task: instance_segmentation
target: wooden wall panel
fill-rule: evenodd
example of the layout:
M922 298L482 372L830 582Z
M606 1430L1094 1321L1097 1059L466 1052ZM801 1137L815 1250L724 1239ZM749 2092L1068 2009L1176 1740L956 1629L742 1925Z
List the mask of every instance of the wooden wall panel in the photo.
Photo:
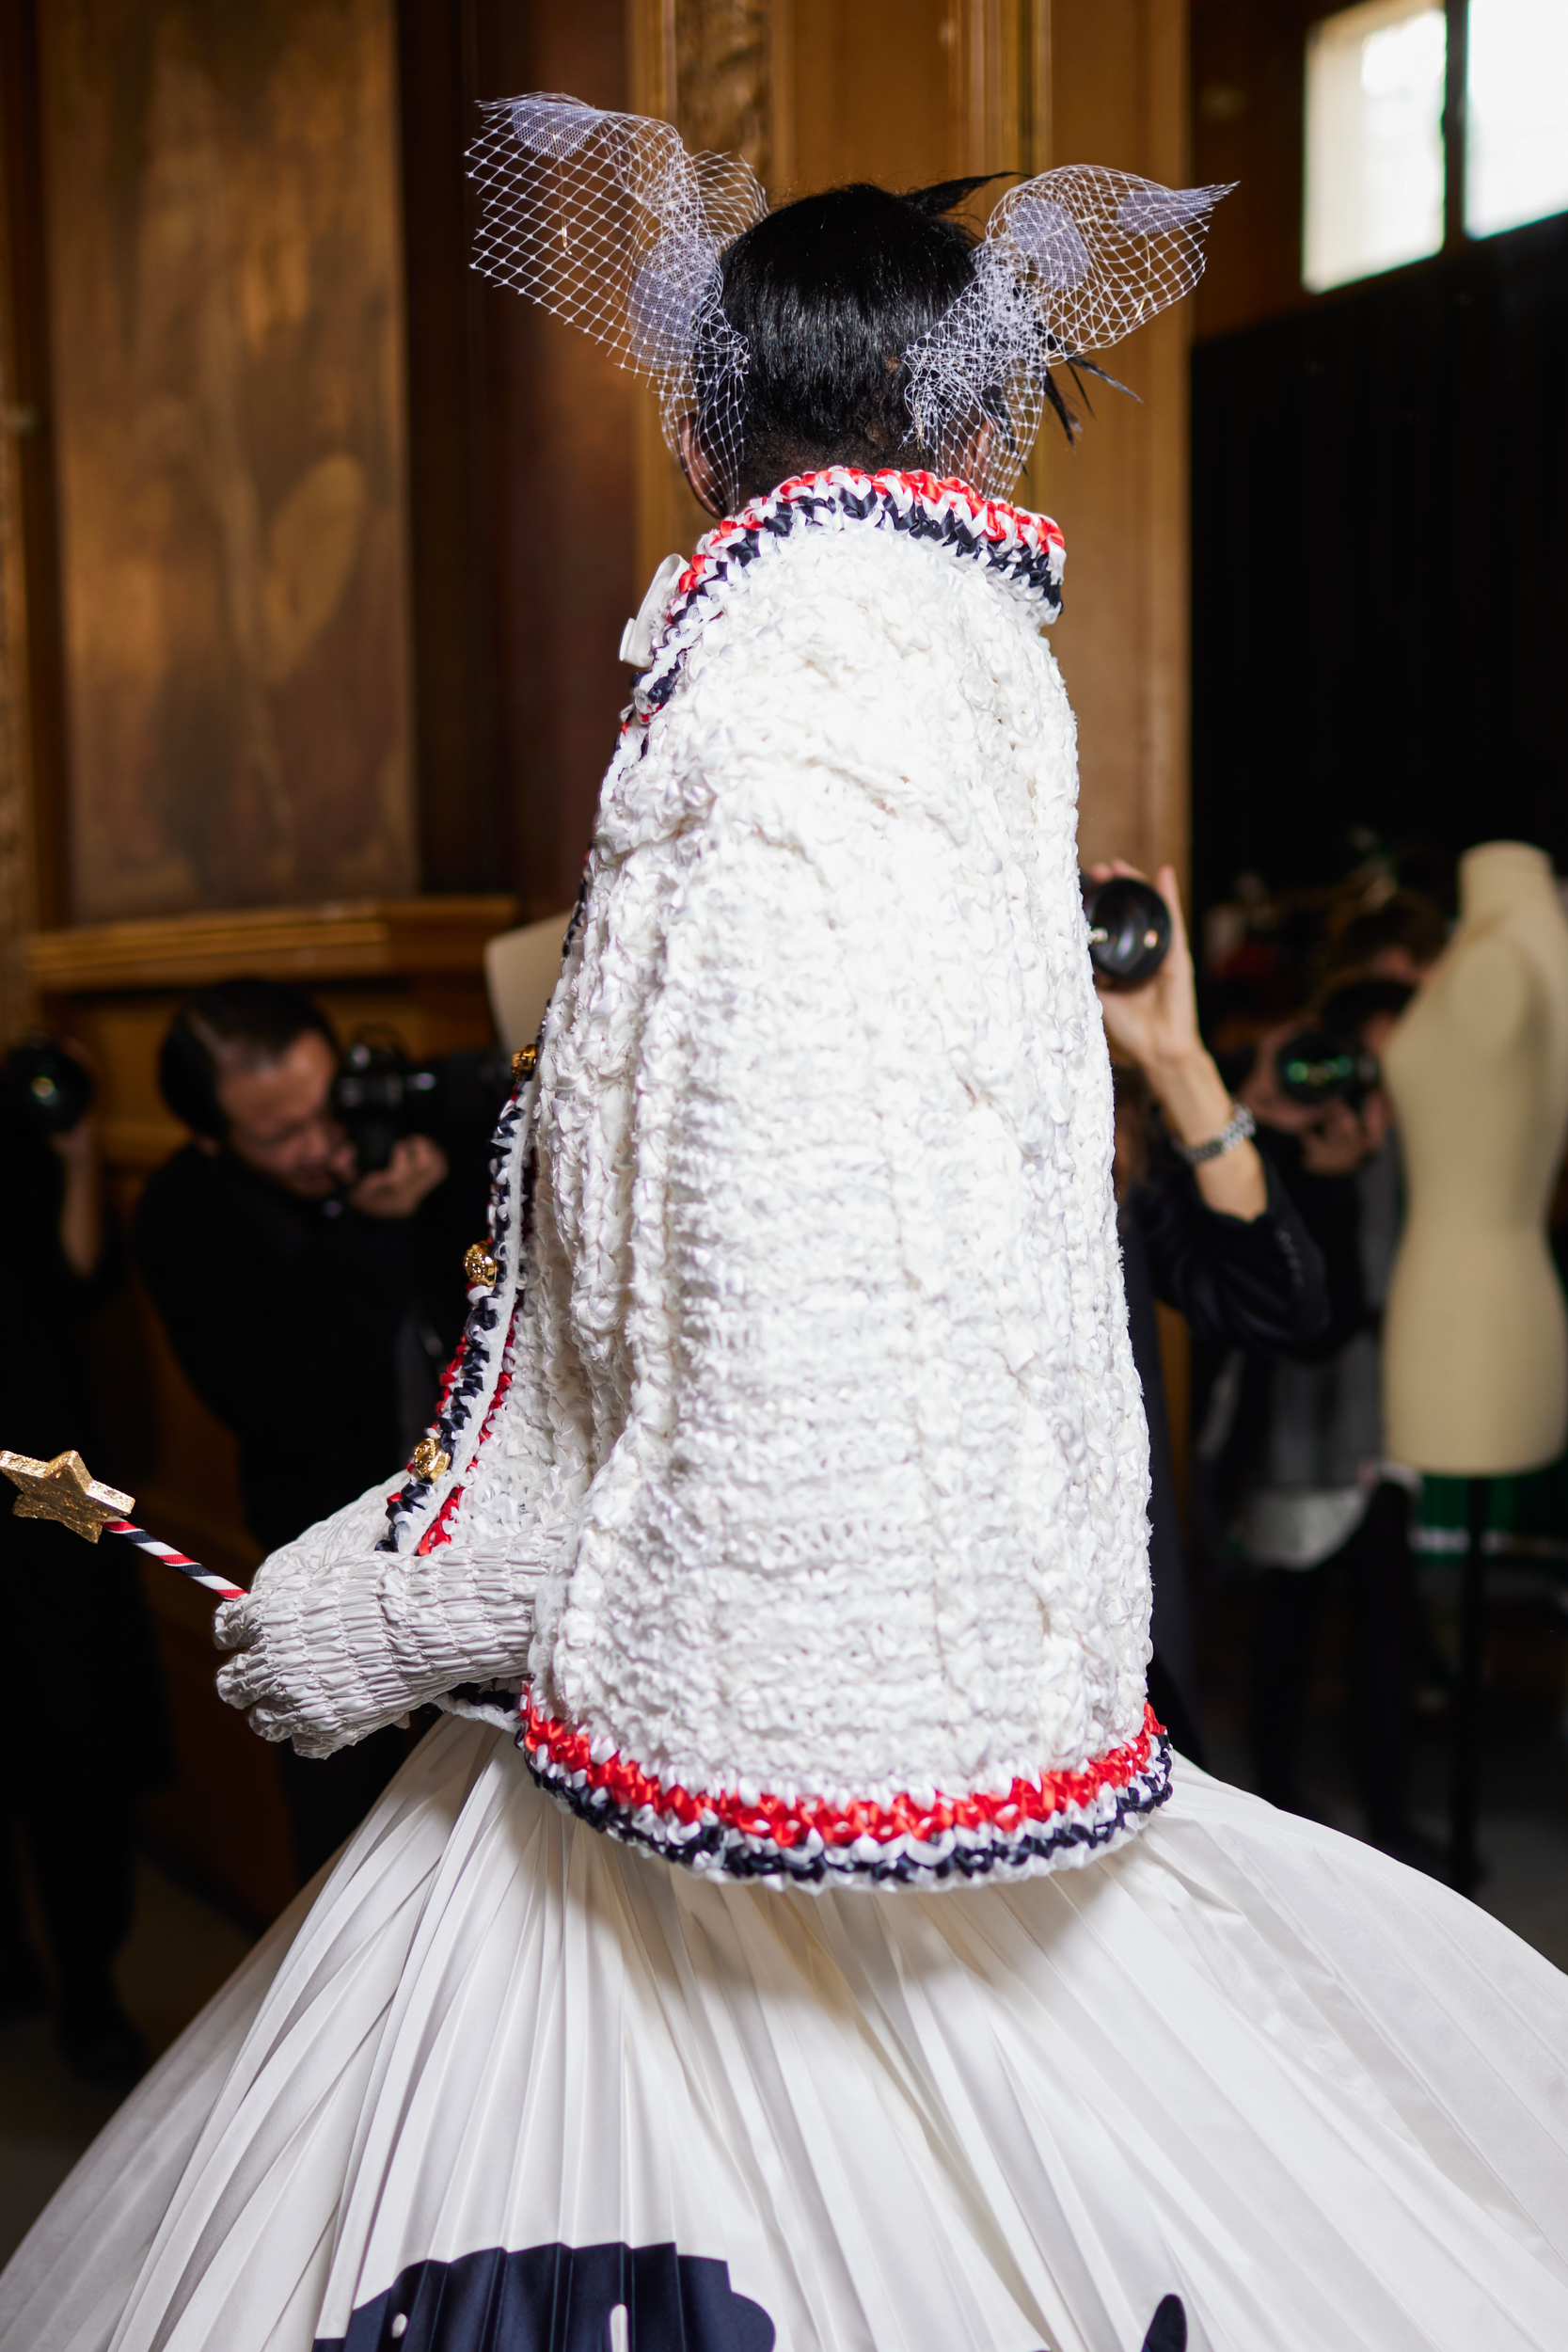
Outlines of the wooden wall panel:
M38 18L66 643L73 909L78 919L410 887L416 879L409 723L402 319L392 0L53 0Z
M1149 867L1168 858L1184 873L1188 857L1188 355L1193 312L1184 303L1105 355L1104 364L1138 399L1089 383L1093 410L1073 451L1048 419L1028 477L1027 494L1061 522L1067 546L1064 612L1052 635L1078 719L1081 771L1081 850L1085 860L1119 855ZM1185 0L1099 0L1091 11L1060 0L1051 12L1049 162L1113 165L1173 185L1188 181Z
M1219 210L1210 243L1211 263L1196 298L1195 331L1199 340L1224 335L1254 323L1313 304L1301 280L1306 34L1311 21L1329 12L1327 0L1191 0L1194 147L1196 174L1202 182L1237 182L1236 194Z
M7 1040L25 1025L28 1004L23 941L34 918L34 893L28 848L31 767L26 551L22 520L21 445L27 437L15 429L24 408L16 396L15 337L8 329L14 307L0 304L0 1040ZM0 167L0 274L8 286L14 284L10 173ZM9 159L11 142L0 117L0 166Z
M867 0L847 8L842 0L794 0L795 108L793 195L859 178L895 188L925 183L970 168L960 86L964 12L949 0Z
M641 593L633 548L638 388L590 340L503 288L482 288L484 485L491 599L487 622L496 683L499 828L499 879L520 892L526 916L544 916L574 899L630 675L617 659L621 629ZM473 87L482 97L555 88L610 108L627 104L627 0L579 0L570 10L507 0L475 0Z
M69 905L55 507L41 160L38 110L37 9L33 0L0 0L0 591L5 598L0 626L0 702L5 724L3 796L0 803L0 1039L14 1034L31 1011L24 965L24 936L31 923L63 921Z

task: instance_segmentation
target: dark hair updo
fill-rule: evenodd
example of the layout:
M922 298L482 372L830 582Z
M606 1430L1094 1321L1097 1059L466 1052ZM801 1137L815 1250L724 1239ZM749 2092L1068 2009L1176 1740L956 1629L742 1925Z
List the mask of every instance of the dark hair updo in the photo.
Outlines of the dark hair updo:
M800 199L765 217L736 239L722 255L721 306L724 320L746 342L748 362L739 417L739 491L742 501L766 492L792 474L836 464L869 469L930 462L917 443L906 399L909 373L903 357L971 283L975 233L945 215L986 183L984 177L952 182L901 195L862 183ZM699 444L714 372L698 348Z

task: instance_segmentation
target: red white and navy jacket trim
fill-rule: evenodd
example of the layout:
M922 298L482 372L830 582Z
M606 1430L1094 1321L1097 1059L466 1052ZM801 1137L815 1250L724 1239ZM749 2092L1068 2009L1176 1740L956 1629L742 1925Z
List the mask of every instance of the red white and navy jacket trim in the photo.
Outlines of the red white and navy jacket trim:
M1137 1737L1075 1771L1042 1773L1037 1780L1015 1779L1006 1793L856 1803L698 1792L661 1784L619 1754L595 1762L587 1734L543 1714L525 1691L517 1742L537 1783L581 1819L619 1839L704 1873L819 1888L850 1883L935 1886L990 1877L1006 1878L1084 1862L1125 1840L1171 1793L1171 1746L1149 1707Z
M1066 543L1056 523L1047 516L981 498L960 480L940 480L927 472L833 468L795 477L741 509L700 541L690 564L676 582L663 625L655 631L653 660L640 681L626 723L645 725L669 702L689 651L728 580L768 555L801 528L838 530L868 525L942 546L955 559L975 563L1022 602L1037 607L1042 625L1059 615Z

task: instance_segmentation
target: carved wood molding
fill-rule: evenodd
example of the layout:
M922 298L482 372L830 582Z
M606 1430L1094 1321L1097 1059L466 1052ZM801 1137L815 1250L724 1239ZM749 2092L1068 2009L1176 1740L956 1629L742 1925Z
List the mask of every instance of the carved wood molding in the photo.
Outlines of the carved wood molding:
M484 943L515 921L516 899L499 895L349 902L194 914L34 932L27 943L27 960L35 988L44 994L85 994L188 988L244 974L313 981L427 975L474 975L482 970Z
M773 178L773 134L772 50L774 0L677 0L674 24L675 119L689 149L741 154L766 185Z
M788 77L783 54L794 26L791 0L630 0L631 103L635 111L674 121L689 148L741 153L767 186L775 187L787 163L788 138L780 143L779 100Z

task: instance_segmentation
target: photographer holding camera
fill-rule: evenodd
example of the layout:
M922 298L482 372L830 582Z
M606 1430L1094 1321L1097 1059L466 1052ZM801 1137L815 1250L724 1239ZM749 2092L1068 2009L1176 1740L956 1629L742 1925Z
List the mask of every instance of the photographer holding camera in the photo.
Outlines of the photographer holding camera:
M1091 953L1107 1036L1116 1057L1137 1070L1159 1107L1163 1133L1151 1140L1117 1114L1117 1184L1130 1330L1149 1430L1153 1660L1149 1671L1149 1697L1180 1752L1203 1760L1191 1603L1176 1503L1155 1309L1156 1298L1180 1311L1196 1340L1273 1351L1308 1345L1329 1316L1322 1258L1286 1190L1251 1140L1254 1120L1233 1101L1199 1034L1194 974L1173 868L1161 868L1153 889L1136 869L1120 862L1089 868L1085 881Z
M444 1148L428 1134L383 1135L371 1171L360 1173L354 1142L333 1107L340 1056L330 1025L308 994L284 983L242 977L201 990L176 1015L162 1044L158 1075L166 1104L194 1138L150 1178L135 1223L136 1260L183 1371L201 1400L238 1438L240 1486L248 1532L269 1553L396 1470L426 1426L466 1309L460 1253L483 1205L483 1150L451 1180ZM388 1730L321 1764L279 1750L301 1877L308 1877L353 1828L402 1757L400 1735Z

